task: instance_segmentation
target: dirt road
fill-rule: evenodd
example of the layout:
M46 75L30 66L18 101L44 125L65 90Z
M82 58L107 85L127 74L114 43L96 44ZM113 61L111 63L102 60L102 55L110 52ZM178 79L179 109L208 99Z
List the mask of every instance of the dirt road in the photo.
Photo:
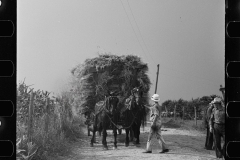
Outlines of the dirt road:
M140 145L136 146L130 143L129 147L125 147L124 143L125 137L125 132L118 136L118 148L115 150L113 150L113 136L110 130L108 132L107 142L108 144L109 150L103 150L101 142L101 137L97 137L96 140L100 143L95 143L94 147L90 147L90 140L91 136L85 136L71 146L72 150L72 154L70 156L61 158L58 160L78 160L82 159L91 160L118 160L122 159L131 160L143 160L147 159L156 160L191 160L211 160L215 159L215 153L212 149L211 151L203 149L205 141L205 134L195 131L183 130L179 128L163 128L162 134L166 142L169 146L170 152L163 154L159 154L160 147L156 140L153 144L153 153L150 154L142 153L145 150L148 133L149 128L148 126L141 130L140 139Z

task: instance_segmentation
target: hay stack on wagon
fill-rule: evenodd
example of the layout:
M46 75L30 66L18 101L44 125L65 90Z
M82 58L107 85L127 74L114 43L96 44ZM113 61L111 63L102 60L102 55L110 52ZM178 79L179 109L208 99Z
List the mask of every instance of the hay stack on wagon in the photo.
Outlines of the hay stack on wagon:
M120 56L108 54L102 54L97 57L90 59L86 59L84 63L80 64L73 68L71 72L74 78L74 82L73 91L75 95L79 101L80 110L85 114L90 112L94 110L94 107L97 102L103 100L105 96L109 94L109 92L113 92L119 97L120 101L120 107L121 107L125 99L129 97L131 90L135 87L142 86L144 91L143 97L143 103L148 105L148 92L150 88L151 83L149 78L147 74L148 70L148 65L142 62L140 57L132 55L124 55Z

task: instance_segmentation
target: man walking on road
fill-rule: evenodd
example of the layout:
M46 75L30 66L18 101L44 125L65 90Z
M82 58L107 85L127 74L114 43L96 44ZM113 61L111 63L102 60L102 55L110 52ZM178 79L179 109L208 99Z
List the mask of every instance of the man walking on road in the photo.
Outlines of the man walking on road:
M159 153L164 153L169 151L169 150L166 143L165 142L161 134L162 121L161 120L161 108L159 104L158 105L158 101L160 101L159 95L158 94L154 94L151 99L156 103L150 108L151 110L150 120L151 122L151 127L150 132L148 138L146 149L146 151L142 153L152 153L151 144L151 140L154 135L156 135L156 139L157 138L160 145L162 149L163 150Z
M212 111L212 112L209 123L210 128L210 132L213 133L214 137L215 150L217 158L221 158L224 156L225 159L225 110L224 106L222 106L220 98L216 97L213 102L214 108ZM223 147L221 147L221 137L222 137L224 142Z
M204 118L205 122L205 126L207 130L205 145L205 149L210 150L214 149L213 148L213 133L209 131L209 119L210 119L213 107L214 107L212 103L213 101L210 103L209 102L209 106L206 111L205 120Z

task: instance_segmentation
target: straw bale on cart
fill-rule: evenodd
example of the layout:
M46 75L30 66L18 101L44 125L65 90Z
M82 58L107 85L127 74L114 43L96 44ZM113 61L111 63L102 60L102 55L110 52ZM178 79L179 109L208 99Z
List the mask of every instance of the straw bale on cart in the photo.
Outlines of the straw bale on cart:
M90 113L95 113L94 108L95 104L99 101L104 100L105 96L106 96L113 92L118 97L120 101L119 105L120 109L123 105L124 100L130 95L133 88L138 86L142 86L144 93L142 102L147 105L148 103L148 94L150 87L151 83L149 78L147 74L148 70L148 65L142 61L140 57L132 55L124 55L120 56L108 54L102 54L97 57L89 59L86 59L84 63L80 64L73 68L71 72L74 78L74 82L73 91L79 101L79 106L82 112L86 115L90 115Z

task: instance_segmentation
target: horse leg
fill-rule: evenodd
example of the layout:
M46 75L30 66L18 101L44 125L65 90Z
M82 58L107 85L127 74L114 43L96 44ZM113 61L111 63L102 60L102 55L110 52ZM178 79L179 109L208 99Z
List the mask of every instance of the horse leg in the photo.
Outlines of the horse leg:
M103 148L107 150L108 148L106 139L107 135L107 133L106 128L103 128L102 132L103 136L102 134L102 140Z
M96 128L94 125L93 130L92 134L93 133L91 140L90 146L93 147L93 143L95 142L95 138Z
M90 125L87 125L88 136L91 136L90 131Z
M126 147L130 146L129 145L129 135L128 137L129 133L129 129L125 129L126 133L125 146Z
M94 135L94 142L92 143L98 143L96 140L97 132L98 132L96 128Z
M130 142L133 142L134 137L134 133L132 127L130 129Z
M118 129L118 134L121 135L122 131L122 129Z
M136 140L136 144L140 144L139 140L140 130L140 126L137 126L136 128L136 132L135 130L136 134L135 133Z
M113 128L114 136L114 145L113 149L117 149L117 128L115 127Z

